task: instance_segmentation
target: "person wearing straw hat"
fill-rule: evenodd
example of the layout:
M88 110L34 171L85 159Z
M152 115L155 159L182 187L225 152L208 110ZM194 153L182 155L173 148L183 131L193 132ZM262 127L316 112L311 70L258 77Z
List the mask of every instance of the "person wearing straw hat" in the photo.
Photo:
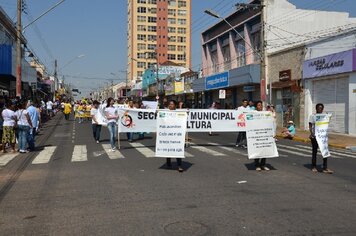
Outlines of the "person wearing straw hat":
M295 126L293 121L288 121L288 125L287 127L283 129L282 134L283 137L287 139L293 139L296 133L296 131Z

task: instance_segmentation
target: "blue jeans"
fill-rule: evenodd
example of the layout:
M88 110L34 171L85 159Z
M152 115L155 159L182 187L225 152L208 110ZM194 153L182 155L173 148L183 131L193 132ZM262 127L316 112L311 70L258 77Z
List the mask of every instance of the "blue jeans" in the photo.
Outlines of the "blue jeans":
M127 133L127 137L128 141L132 141L133 139L133 133Z
M31 128L29 131L28 140L27 140L29 147L29 148L31 151L35 149L35 142L36 128L33 128L32 130L32 134L31 132Z
M26 149L27 141L29 134L30 128L29 126L19 125L18 127L19 141L18 139L19 143L19 148L20 150L24 150Z
M115 122L109 122L107 126L109 130L110 134L110 141L111 147L112 149L116 148L115 144L118 130L117 126Z

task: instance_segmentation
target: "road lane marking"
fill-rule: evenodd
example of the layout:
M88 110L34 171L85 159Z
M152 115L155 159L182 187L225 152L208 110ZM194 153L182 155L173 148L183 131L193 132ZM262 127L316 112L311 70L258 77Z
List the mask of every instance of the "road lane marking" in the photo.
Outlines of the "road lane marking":
M71 161L74 162L78 162L87 161L87 150L86 145L76 145L74 146L74 150L73 152Z
M149 148L144 146L144 145L140 143L136 143L132 142L133 143L128 143L133 147L139 152L147 158L151 158L155 157L155 152Z
M239 154L243 156L248 156L248 154L239 150L236 150L238 149L232 147L220 146L222 144L214 143L206 143L209 145L218 146L216 147L227 151L232 152L236 154Z
M331 154L343 156L354 158L356 158L356 153L349 152L341 150L331 149L329 149ZM301 147L307 149L311 151L312 149L312 147L299 145L297 145L295 146Z
M6 165L19 154L17 153L7 153L0 156L0 166L4 166Z
M217 156L227 156L226 154L219 152L216 151L203 146L190 146L190 148L203 152L210 155Z
M311 147L304 146L304 148L299 148L292 146L294 147L279 144L278 146L280 146L286 148L292 149L294 150L306 152L310 154L312 149ZM355 156L350 155L337 152L331 151L330 149L330 153L332 157L333 158L337 158L348 157L355 158Z
M36 158L32 161L32 164L44 164L49 162L52 156L56 149L56 146L52 146L48 147L44 147L44 150L40 152Z
M111 151L111 145L109 144L102 144L102 146L109 158L110 159L121 159L125 158L122 153L118 150L114 151L116 152Z

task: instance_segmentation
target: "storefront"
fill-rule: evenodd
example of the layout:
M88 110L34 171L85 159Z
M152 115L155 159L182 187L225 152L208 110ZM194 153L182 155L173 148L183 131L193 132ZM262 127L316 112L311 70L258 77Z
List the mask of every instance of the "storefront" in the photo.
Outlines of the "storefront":
M335 132L356 135L356 49L346 51L312 59L304 62L303 67L303 78L306 90L305 97L306 115L305 113L306 120L315 110L315 105L321 102L325 106L324 111L333 115L330 124L330 131ZM304 126L307 130L307 125Z

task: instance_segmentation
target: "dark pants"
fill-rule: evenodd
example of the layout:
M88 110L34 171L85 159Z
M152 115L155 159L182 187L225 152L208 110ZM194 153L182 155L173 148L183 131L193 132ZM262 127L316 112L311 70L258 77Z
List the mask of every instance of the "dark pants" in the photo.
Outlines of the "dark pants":
M36 132L36 128L34 128L33 127L32 132L29 132L28 139L28 145L30 150L33 151L35 148L35 140Z
M96 141L100 141L100 137L101 129L102 126L97 124L92 124L93 136L95 140Z
M128 141L132 141L133 139L133 133L127 133L127 137Z
M182 167L182 158L176 158L178 167ZM166 160L167 166L171 166L171 158L166 158Z
M264 167L266 164L266 158L262 158L260 159L254 159L255 165L257 167Z
M246 138L246 132L238 132L237 140L236 141L236 145L241 145L245 144L245 141L247 141Z
M311 138L310 141L311 139L312 149L312 166L313 168L316 167L316 161L318 148L318 144L316 138ZM323 158L323 169L327 169L327 158Z
M69 120L69 118L70 114L63 114L65 115L65 119L68 120Z

